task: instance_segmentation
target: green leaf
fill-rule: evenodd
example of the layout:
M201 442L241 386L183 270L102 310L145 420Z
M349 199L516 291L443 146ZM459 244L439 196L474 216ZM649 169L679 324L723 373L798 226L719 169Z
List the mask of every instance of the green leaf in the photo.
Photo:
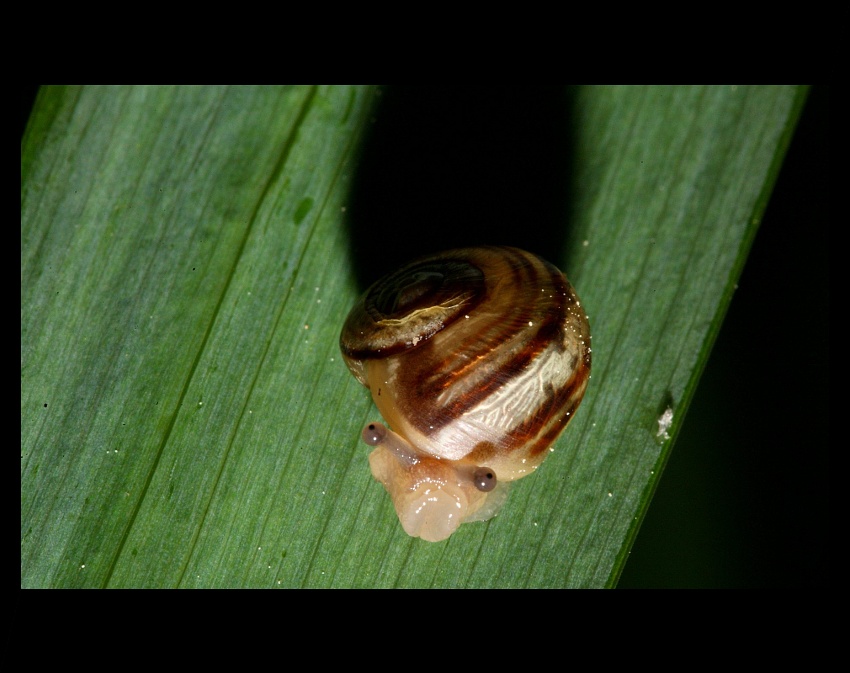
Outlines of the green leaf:
M584 403L553 454L534 476L517 483L498 518L462 527L446 542L430 544L404 535L383 488L371 478L358 430L376 415L367 392L351 377L338 354L338 329L359 291L348 231L348 207L360 143L374 110L372 87L42 88L23 139L21 161L21 585L27 587L420 587L601 587L615 584L666 461L743 265L805 96L804 87L584 87L574 90L572 116L564 120L574 149L570 212L563 247L548 256L563 267L581 296L593 329L594 370Z

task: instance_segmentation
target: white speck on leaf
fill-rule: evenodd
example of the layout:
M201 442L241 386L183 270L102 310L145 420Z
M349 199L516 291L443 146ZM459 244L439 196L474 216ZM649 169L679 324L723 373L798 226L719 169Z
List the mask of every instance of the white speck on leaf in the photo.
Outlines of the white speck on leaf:
M673 420L673 411L671 407L667 407L659 418L658 421L658 430L656 436L665 440L670 439L668 431L672 424Z

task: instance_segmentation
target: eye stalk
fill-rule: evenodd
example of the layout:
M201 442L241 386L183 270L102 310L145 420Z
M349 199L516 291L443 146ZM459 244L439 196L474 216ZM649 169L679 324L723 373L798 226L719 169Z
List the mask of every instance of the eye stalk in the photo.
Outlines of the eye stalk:
M388 432L386 427L382 423L373 422L364 427L361 435L364 442L370 446L376 446L384 440Z
M478 467L473 474L473 483L476 489L483 492L491 492L497 485L497 478L495 472L489 468L485 467Z
M400 463L408 467L419 463L420 462L413 447L405 440L382 424L378 422L373 422L365 426L361 434L361 438L366 444L370 446L383 448L389 451L398 459Z

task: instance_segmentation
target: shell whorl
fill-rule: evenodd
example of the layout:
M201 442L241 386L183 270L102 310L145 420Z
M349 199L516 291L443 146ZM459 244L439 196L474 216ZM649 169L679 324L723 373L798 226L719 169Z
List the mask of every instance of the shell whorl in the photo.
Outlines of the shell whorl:
M381 279L366 291L345 322L340 341L343 356L353 374L370 389L378 408L391 427L419 450L438 458L489 466L502 481L520 478L538 466L579 405L589 378L591 359L589 325L573 287L557 268L533 254L515 248L491 246L453 250L420 258Z

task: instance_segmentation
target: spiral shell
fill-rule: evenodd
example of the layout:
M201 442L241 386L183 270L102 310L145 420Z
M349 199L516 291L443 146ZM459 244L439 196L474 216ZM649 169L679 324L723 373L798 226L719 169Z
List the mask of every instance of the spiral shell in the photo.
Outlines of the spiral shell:
M573 287L556 267L535 255L516 248L488 246L453 250L417 259L371 285L352 309L341 332L340 345L344 360L355 377L370 390L376 405L392 431L375 422L364 430L363 440L376 447L370 456L371 472L388 490L403 526L409 534L431 541L446 539L462 522L491 518L506 496L504 485L537 469L581 402L591 372L590 326Z

